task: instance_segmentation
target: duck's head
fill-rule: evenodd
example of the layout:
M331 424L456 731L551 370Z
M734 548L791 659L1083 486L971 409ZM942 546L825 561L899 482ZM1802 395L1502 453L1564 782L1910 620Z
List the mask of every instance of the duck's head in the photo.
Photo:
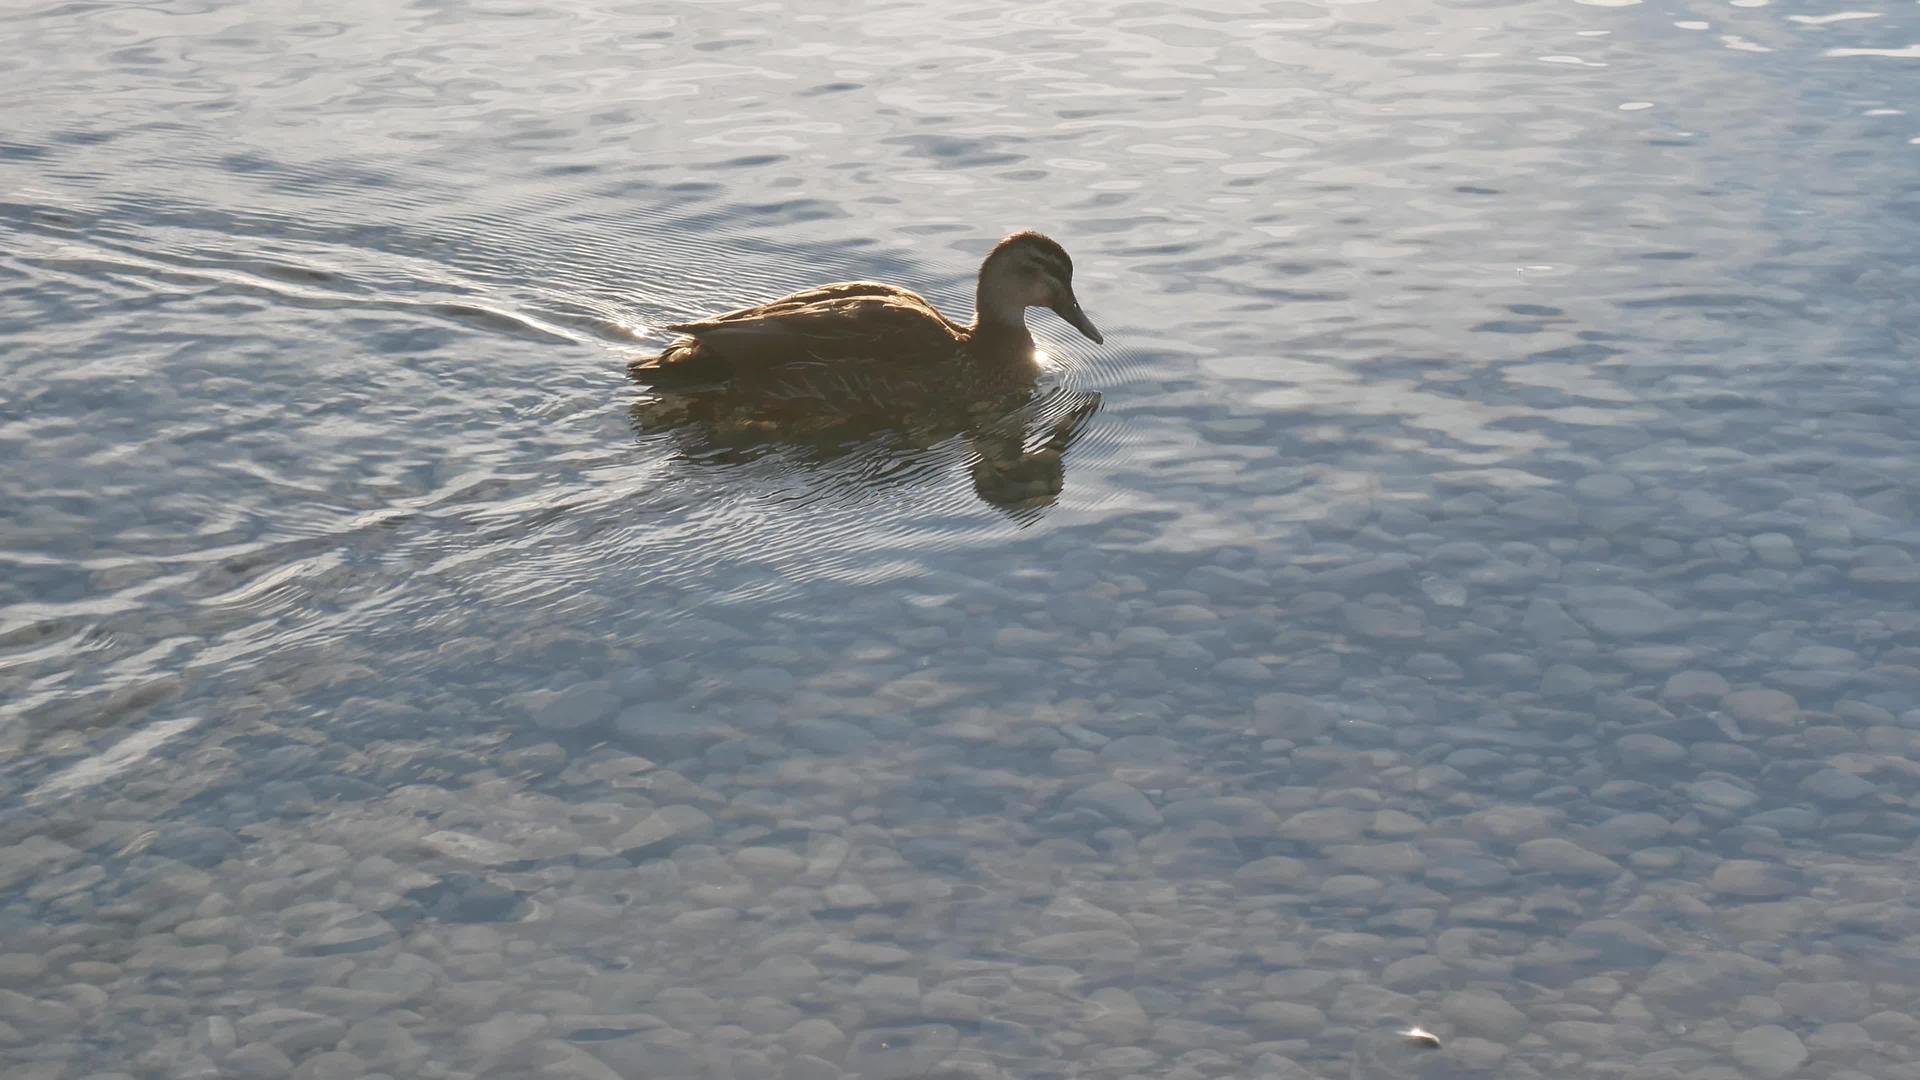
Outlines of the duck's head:
M1081 309L1072 287L1072 261L1063 248L1052 239L1035 231L1015 233L1001 241L986 258L980 270L977 301L978 318L983 322L1023 322L1025 307L1048 307L1094 343L1103 343L1103 336Z

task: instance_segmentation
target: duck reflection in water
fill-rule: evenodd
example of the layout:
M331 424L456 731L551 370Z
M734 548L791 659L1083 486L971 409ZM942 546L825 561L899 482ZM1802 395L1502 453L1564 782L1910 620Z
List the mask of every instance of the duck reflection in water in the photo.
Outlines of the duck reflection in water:
M923 448L957 435L967 438L975 456L971 468L975 490L983 500L1012 513L1031 513L1052 504L1064 484L1063 455L1101 402L1096 394L1039 393L1041 366L1024 318L1027 307L1048 307L1096 344L1104 338L1081 309L1072 286L1072 262L1060 245L1037 232L1019 232L1001 241L984 260L977 281L975 322L957 324L913 291L884 283L857 281L820 286L752 307L666 328L681 335L658 354L632 361L628 375L656 393L633 406L634 423L644 432L671 431L686 437L689 457L727 459L786 445L821 463L876 444Z

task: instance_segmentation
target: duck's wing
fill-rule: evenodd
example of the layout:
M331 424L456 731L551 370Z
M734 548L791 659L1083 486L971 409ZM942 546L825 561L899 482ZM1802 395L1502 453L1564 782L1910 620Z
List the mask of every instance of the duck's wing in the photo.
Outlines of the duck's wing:
M960 329L919 296L903 289L871 283L848 283L815 289L765 305L668 328L696 339L701 351L711 350L737 365L831 363L855 358L878 360L896 357L950 353L960 339Z
M926 305L926 301L910 291L884 283L865 281L851 281L824 285L790 294L774 300L694 321L666 326L666 330L696 335L719 326L744 320L757 319L803 309L814 304L855 297L893 297Z

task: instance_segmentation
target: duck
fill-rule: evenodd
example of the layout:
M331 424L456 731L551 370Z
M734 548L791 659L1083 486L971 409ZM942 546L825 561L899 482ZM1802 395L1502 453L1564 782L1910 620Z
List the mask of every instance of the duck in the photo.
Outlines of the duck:
M1082 309L1073 288L1073 262L1060 243L1037 231L1020 231L1001 239L983 260L977 277L975 319L966 325L949 318L918 293L900 286L876 281L852 281L821 285L753 306L664 328L678 336L657 354L630 362L627 373L637 382L663 390L714 390L770 397L827 396L845 392L882 397L907 395L902 383L925 390L964 370L971 374L1030 375L1036 362L1034 343L1025 321L1028 307L1047 307L1096 345L1105 339Z

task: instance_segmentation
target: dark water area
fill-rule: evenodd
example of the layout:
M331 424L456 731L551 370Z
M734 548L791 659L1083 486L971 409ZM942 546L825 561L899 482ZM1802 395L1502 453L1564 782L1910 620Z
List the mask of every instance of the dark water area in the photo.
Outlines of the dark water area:
M1920 373L1920 9L1911 4L1478 2L1011 4L266 3L11 4L0 17L0 687L0 1072L8 1078L333 1078L1354 1077L1904 1078L1920 1055ZM978 261L1000 236L1031 227L1063 243L1099 346L1040 309L1039 428L1093 399L1053 498L1015 514L977 490L978 443L956 430L723 447L640 422L625 364L668 340L661 327L831 280L896 281L967 319ZM1424 1024L1443 1046L1408 1056L1389 1023Z

